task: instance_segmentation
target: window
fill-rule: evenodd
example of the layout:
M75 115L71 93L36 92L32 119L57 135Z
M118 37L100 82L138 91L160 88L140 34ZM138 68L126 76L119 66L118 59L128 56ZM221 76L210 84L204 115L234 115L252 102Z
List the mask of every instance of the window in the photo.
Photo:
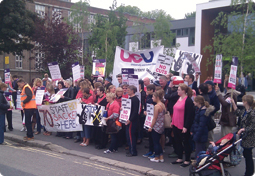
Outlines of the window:
M52 17L54 14L55 19L60 18L61 20L62 16L62 12L61 9L57 8L53 8L52 13Z
M42 63L45 57L45 54L42 52L37 51L35 54L35 69L42 69Z
M177 36L182 36L182 29L178 29L177 32Z
M44 17L45 15L45 6L37 5L35 5L35 11L40 17Z
M18 69L22 69L22 56L18 55L16 55L15 58L15 67Z
M90 14L88 17L88 23L91 24L95 24L96 23L95 16L96 15Z
M188 36L189 29L188 28L184 28L186 29L183 29L183 33L182 36Z
M142 36L141 41L141 47L140 45L141 49L143 49L150 48L151 42L151 40L150 33L146 33Z
M72 17L72 12L70 11L68 11L68 16L69 20L71 23L73 27L73 30L76 32L82 32L81 26L80 25L77 21L77 18L75 21L74 14Z
M195 28L190 28L189 41L189 46L194 46L195 44Z

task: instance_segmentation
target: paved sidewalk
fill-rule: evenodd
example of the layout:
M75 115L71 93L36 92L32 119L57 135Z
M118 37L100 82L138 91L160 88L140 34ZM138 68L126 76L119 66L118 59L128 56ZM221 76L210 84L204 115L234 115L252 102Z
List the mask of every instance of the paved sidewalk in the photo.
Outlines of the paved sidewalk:
M145 139L142 144L138 145L137 144L138 156L134 157L126 157L124 148L120 148L118 153L107 154L103 154L103 150L98 150L94 148L94 144L84 147L79 146L79 143L74 143L74 140L70 139L65 139L56 137L54 132L52 136L44 136L43 134L35 135L35 141L26 142L24 143L32 146L39 147L62 153L78 156L97 161L114 165L122 168L126 168L134 170L147 175L170 175L170 173L183 176L189 174L189 168L181 168L175 165L169 164L176 159L171 159L166 156L172 152L172 147L166 146L164 155L165 163L155 163L150 161L146 158L141 156L148 151L143 147L149 142ZM6 138L18 142L22 142L22 138L27 133L19 131L22 126L20 112L15 110L13 113L13 121L14 131L11 132L7 130L5 134ZM226 169L233 175L242 175L244 171L244 161L239 166ZM221 137L219 136L220 128L218 125L215 130L215 140L217 140Z

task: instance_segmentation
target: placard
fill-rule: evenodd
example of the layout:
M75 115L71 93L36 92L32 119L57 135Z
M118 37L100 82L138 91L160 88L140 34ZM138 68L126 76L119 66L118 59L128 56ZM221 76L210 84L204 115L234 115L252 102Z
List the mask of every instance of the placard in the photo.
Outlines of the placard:
M221 78L222 80L222 56L223 55L219 54L217 56L216 54L215 67L214 74L214 78L213 82L216 83L221 84L222 82Z
M141 103L141 95L139 90L139 86L138 75L128 75L128 85L132 85L136 87L137 88L137 92L135 94ZM140 111L140 105L139 107L139 113Z
M35 96L36 100L36 105L40 106L41 105L42 105L43 98L45 93L45 88L44 87L42 88L41 89L36 91L36 98Z
M133 74L134 74L134 69L132 68L122 68L122 72L121 70L122 76L122 83L125 84L123 83L129 84L128 81L128 75Z
M83 79L84 79L85 70L85 66L80 66L80 78Z
M229 76L228 87L234 89L236 88L236 77L237 73L238 61L238 57L232 57L231 67Z
M78 81L80 79L81 75L80 70L81 72L81 70L80 66L78 62L74 62L76 63L72 64L72 71L73 77L73 81Z
M148 129L152 126L151 125L154 115L154 105L150 104L145 105L147 106L146 112L147 112L146 118L144 124L144 129Z
M69 101L61 103L49 105L45 105L39 106L37 107L41 118L41 122L48 132L65 132L78 131L82 131L83 129L81 124L79 124L79 119L77 115L77 112L78 100L71 100L73 101Z
M173 59L172 57L163 55L161 54L159 54L159 55L155 69L155 72L162 75L167 75L169 73L170 69Z
M94 76L98 76L103 77L105 76L106 60L104 59L93 59L93 68L92 73Z
M53 63L48 63L48 67L51 75L52 81L62 80L60 79L62 78L59 66L57 62L51 62Z
M10 69L6 69L4 70L5 80L6 85L7 84L11 82L10 71Z
M119 122L124 123L126 123L130 116L131 110L131 99L123 98L122 97L121 107L122 109L120 113Z
M17 91L17 96L16 105L16 109L19 110L23 110L23 107L21 105L21 92L19 91Z
M195 72L196 73L201 73L200 70L200 69L197 63L196 62L196 58L192 57L189 53L185 52L185 54L184 54L187 59L191 64L193 69ZM189 66L188 62L187 65ZM187 72L188 74L188 71Z
M68 89L69 88L65 88L60 90L56 93L56 95L52 97L49 101L50 103L54 103L58 102L62 95L66 94L65 93Z
M83 120L84 125L95 126L103 126L104 124L104 120L103 113L105 109L105 107L103 106L87 104L78 104L77 109L77 115L82 122Z

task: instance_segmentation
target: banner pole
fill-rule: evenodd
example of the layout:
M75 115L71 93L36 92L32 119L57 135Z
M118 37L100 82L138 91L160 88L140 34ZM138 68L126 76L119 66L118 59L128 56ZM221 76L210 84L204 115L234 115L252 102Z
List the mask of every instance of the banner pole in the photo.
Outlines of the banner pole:
M233 89L232 87L231 94L231 101L233 98ZM232 104L230 104L230 112L232 112Z

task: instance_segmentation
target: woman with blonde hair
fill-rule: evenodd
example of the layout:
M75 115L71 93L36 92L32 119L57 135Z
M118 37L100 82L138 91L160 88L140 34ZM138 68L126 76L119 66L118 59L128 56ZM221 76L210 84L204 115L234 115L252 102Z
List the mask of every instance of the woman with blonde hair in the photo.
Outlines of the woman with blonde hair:
M192 94L192 89L185 84L181 83L178 88L177 92L180 97L176 103L173 108L173 114L171 126L172 126L174 135L174 139L175 139L178 158L176 161L172 162L172 164L181 164L181 167L186 167L190 165L191 146L190 141L190 137L191 137L190 133L191 125L192 125L195 113L194 110L194 105L192 99L191 100ZM183 151L185 151L185 160L183 163Z
M237 134L241 136L244 131L245 138L242 139L242 143L241 144L244 149L243 154L245 161L246 167L245 176L252 176L254 173L254 166L252 150L255 146L255 111L254 109L255 103L254 99L252 95L244 95L242 99L244 108L243 110L238 109L234 99L231 99L232 104L236 115L239 117L238 128L239 130Z
M113 85L109 86L109 87L107 91L107 93L114 93L115 95L116 91L116 87Z

